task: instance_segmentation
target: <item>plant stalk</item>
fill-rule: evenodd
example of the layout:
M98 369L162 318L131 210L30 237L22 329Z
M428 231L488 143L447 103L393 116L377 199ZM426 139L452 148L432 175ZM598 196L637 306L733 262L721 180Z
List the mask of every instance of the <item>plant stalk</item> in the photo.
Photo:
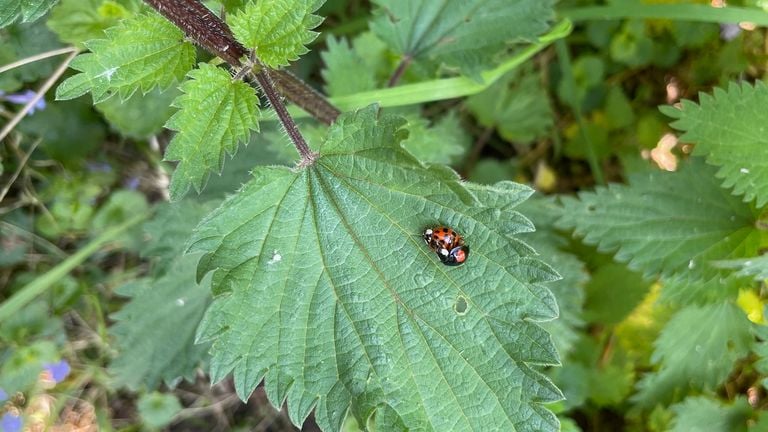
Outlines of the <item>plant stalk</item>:
M227 24L197 0L143 0L150 6L156 10L184 32L187 37L206 50L222 59L236 70L243 67L242 59L248 56L248 50L235 39L231 30ZM300 107L316 119L326 124L331 124L341 114L340 110L331 104L325 97L298 78L286 71L274 70L270 72L274 83L278 91L290 101ZM278 103L283 104L282 100Z

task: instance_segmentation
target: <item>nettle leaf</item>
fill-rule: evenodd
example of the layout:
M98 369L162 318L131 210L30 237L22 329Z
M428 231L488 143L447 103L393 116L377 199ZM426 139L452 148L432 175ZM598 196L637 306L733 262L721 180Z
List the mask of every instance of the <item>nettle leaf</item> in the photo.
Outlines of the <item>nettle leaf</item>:
M711 390L723 383L728 376L737 361L749 353L754 343L750 322L739 308L730 302L703 306L690 306L678 311L665 326L655 344L652 362L660 366L657 372L646 375L638 384L638 393L634 396L635 402L644 407L652 407L658 403L669 402L686 393L688 389Z
M131 301L111 317L117 322L109 329L115 338L119 354L109 366L118 384L136 390L143 384L150 388L155 388L162 382L172 385L182 377L190 381L194 379L196 369L207 357L208 345L196 345L194 341L196 324L200 322L204 312L210 302L210 278L206 278L202 283L196 284L194 267L200 255L187 255L177 258L166 274L156 279L142 279L120 288L117 293L131 297Z
M126 99L140 88L144 94L156 87L164 89L181 80L188 71L193 67L195 59L195 47L190 43L185 41L182 31L157 13L142 15L123 21L118 26L106 29L106 39L97 39L89 41L84 45L92 52L82 54L73 60L71 67L82 72L69 78L59 85L56 94L57 99L70 99L78 97L90 91L95 104L104 100L119 92L122 99Z
M139 3L135 0L63 0L51 10L51 14L46 24L53 31L58 35L61 40L68 43L79 44L91 39L104 38L106 29L118 23L119 20L133 16L139 9Z
M763 255L755 257L741 259L720 261L715 264L720 267L737 270L736 275L754 279L756 281L763 281L768 279L768 254L763 254Z
M533 229L530 222L512 209L531 194L530 189L511 183L466 190L454 172L442 167L426 168L401 148L403 119L378 115L374 107L341 116L331 127L317 162L304 168L258 167L253 180L200 223L190 242L190 251L205 253L198 270L200 275L213 271L213 289L217 297L199 327L199 341L213 341L211 375L214 383L233 371L236 392L245 400L263 379L269 399L277 406L285 402L293 422L300 424L314 407L316 420L323 430L339 430L348 409L364 425L375 410L376 421L413 430L558 430L558 421L541 403L561 399L560 391L530 365L559 363L549 335L534 322L556 317L556 301L542 284L558 278L553 270L533 257L534 251L513 235ZM438 224L456 227L472 248L467 264L456 267L443 266L420 237L425 228Z
M676 120L670 125L685 132L679 139L684 142L695 143L694 154L705 156L708 163L719 167L716 175L723 180L724 187L733 188L734 193L742 195L745 201L757 200L757 207L762 207L768 200L768 161L763 157L756 157L756 155L765 155L768 143L765 126L768 120L765 108L768 104L768 85L759 81L753 86L747 83L739 84L731 83L727 90L715 89L713 96L701 93L699 104L685 100L681 102L682 109L663 107L662 112Z
M435 60L460 69L464 72L479 78L479 72L489 67L493 58L511 42L531 41L548 29L548 22L554 18L552 0L479 0L475 1L449 0L438 2L426 0L373 0L379 7L374 20L370 25L372 30L396 52L408 58Z
M325 66L321 73L325 83L325 91L330 96L341 96L375 89L377 85L375 69L371 68L364 60L349 44L346 39L340 39L330 36L327 40L327 50L320 53Z
M466 102L468 108L477 119L480 124L487 128L495 128L501 137L510 142L527 144L548 133L553 126L554 120L547 93L541 83L539 76L530 67L520 72L514 71L498 81L482 92L468 98Z
M0 2L0 28L10 25L16 21L25 22L31 22L36 20L42 16L59 1L57 0L4 0Z
M714 175L714 169L696 160L682 164L677 172L647 172L630 176L629 185L612 184L606 187L600 187L594 192L580 193L578 198L563 198L563 217L557 222L561 228L571 229L588 244L597 245L601 252L616 252L615 259L628 263L630 268L651 275L667 276L685 274L698 279L710 278L724 271L712 266L712 261L724 259L756 255L761 234L755 227L756 213L754 209L720 187Z
M418 115L407 116L409 134L407 139L402 142L404 148L422 162L438 164L449 164L456 161L471 146L471 139L461 124L458 116L450 112L430 125L428 120Z
M554 223L560 208L553 200L539 196L533 196L520 205L519 211L536 223L536 232L521 233L521 238L531 245L541 255L541 259L552 266L562 275L562 279L554 282L548 286L556 298L561 315L555 320L548 322L542 323L542 327L549 331L561 357L570 352L580 336L579 331L584 325L583 314L583 306L585 299L584 287L589 279L585 266L575 255L562 251L567 243L565 239L555 232Z
M753 411L747 399L739 396L733 404L727 405L716 399L699 396L687 398L682 402L671 407L676 416L671 432L690 432L697 431L718 432L747 431L748 420L752 417Z
M230 17L229 23L235 37L247 48L255 51L256 56L265 64L272 68L276 68L287 65L309 51L305 45L313 41L320 34L312 30L320 24L323 19L313 14L326 0L259 0L247 3L244 8Z
M178 131L170 143L165 155L166 160L179 161L171 180L170 193L172 200L181 199L193 186L199 194L211 171L220 172L227 153L233 156L239 144L249 142L251 131L258 131L258 121L260 114L258 107L258 98L252 88L243 81L233 80L231 75L225 70L209 64L201 63L198 68L189 73L190 78L180 86L184 93L175 100L173 105L180 109L169 120L165 127Z

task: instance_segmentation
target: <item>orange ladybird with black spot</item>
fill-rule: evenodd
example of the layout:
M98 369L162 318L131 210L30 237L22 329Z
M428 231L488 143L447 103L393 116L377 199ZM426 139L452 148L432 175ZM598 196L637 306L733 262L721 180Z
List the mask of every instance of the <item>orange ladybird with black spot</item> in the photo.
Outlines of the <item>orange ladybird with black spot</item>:
M467 260L469 253L469 248L464 242L463 237L450 227L440 226L426 229L423 234L423 238L427 245L435 252L442 263L449 266L457 266L463 264Z

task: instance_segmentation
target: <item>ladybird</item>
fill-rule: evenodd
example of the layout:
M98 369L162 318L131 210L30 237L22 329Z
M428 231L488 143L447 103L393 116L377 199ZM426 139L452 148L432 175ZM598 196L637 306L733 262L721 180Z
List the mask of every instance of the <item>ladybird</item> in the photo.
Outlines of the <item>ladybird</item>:
M442 263L449 266L457 266L462 264L467 260L469 253L469 247L465 245L462 236L451 228L439 226L441 227L430 228L426 229L423 234L423 238L427 245L431 249L435 252Z

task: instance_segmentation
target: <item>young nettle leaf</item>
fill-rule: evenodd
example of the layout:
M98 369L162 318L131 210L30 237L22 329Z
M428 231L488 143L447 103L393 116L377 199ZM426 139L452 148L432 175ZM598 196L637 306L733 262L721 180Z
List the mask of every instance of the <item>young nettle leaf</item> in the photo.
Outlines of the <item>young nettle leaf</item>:
M209 64L201 63L198 68L189 73L190 79L182 84L181 89L184 93L173 102L180 110L172 116L165 127L178 131L168 147L165 156L166 160L180 161L172 177L170 188L171 200L177 200L184 196L192 186L199 193L211 171L221 172L226 153L231 155L236 152L238 144L248 142L252 130L257 131L259 118L258 99L253 89L242 81L236 80L225 70Z
M299 56L308 52L305 45L311 42L317 37L318 33L311 30L322 22L322 18L313 14L326 0L259 0L247 3L243 9L236 13L229 19L229 23L236 38L247 48L255 51L256 56L266 65L272 68L276 68L288 65L290 61L298 60Z
M548 22L554 18L552 0L478 0L474 1L452 0L437 2L426 0L373 0L379 7L376 18L371 24L371 29L395 51L407 58L435 60L460 69L468 74L479 78L479 72L489 67L494 57L510 43L523 40L532 41L548 28Z
M346 39L340 39L330 36L327 40L327 50L320 54L325 66L321 73L325 82L325 92L331 96L341 96L375 89L377 85L376 78L376 70L370 67L364 60L349 44Z
M716 399L712 399L704 396L687 397L683 402L670 407L676 416L671 432L687 432L698 431L719 432L746 431L749 419L753 416L753 410L746 398L742 396L738 397L733 404L727 405ZM755 427L755 431L761 429Z
M199 284L194 281L194 268L199 255L188 255L176 259L167 273L157 279L140 279L120 288L118 293L131 297L131 301L111 317L117 322L110 329L116 341L118 353L109 370L115 375L118 386L126 386L135 390L144 385L151 389L163 383L172 384L183 378L193 381L196 369L207 357L206 352L208 345L194 345L195 329L210 301L210 278Z
M104 30L114 25L120 20L133 16L139 10L140 2L136 0L62 0L57 6L52 9L50 17L47 22L48 27L56 33L62 41L75 44L79 44L91 39L104 38Z
M638 384L639 391L634 398L641 407L652 407L659 403L667 403L676 399L690 389L703 390L712 390L726 379L737 361L749 353L754 343L750 323L743 311L731 303L722 303L703 306L689 306L678 312L666 325L656 342L652 361L661 367L657 372L646 375Z
M468 98L466 104L471 112L484 127L496 129L501 137L510 142L527 144L548 133L554 123L553 113L549 103L549 96L541 84L539 76L530 67L520 72L513 71L495 83L486 90Z
M532 229L531 223L512 209L531 194L528 188L509 182L493 187L473 186L470 192L448 168L426 168L398 145L404 134L402 118L377 115L376 109L370 108L341 116L330 129L316 162L302 168L261 167L254 170L254 179L202 221L190 241L190 250L205 253L198 268L199 276L213 271L213 290L217 296L199 327L199 341L213 341L211 375L214 382L233 372L236 391L245 400L263 379L270 399L276 406L285 403L293 421L300 424L314 408L316 419L323 430L339 430L349 407L362 425L375 410L378 423L414 430L558 430L556 417L538 404L561 399L560 391L529 365L559 363L550 336L534 322L553 319L557 314L556 301L542 283L558 279L553 270L533 257L534 251L514 235ZM448 225L463 235L471 251L465 265L446 267L421 239L424 228Z
M598 245L600 251L616 251L616 259L629 263L629 267L650 275L661 274L665 276L685 274L700 279L707 279L724 272L712 265L711 261L756 255L760 240L760 233L755 226L757 215L753 208L720 187L714 175L714 169L695 159L681 165L678 172L652 172L630 176L629 185L612 184L606 187L600 187L594 192L580 193L578 198L563 198L563 215L558 223L561 228L574 229L577 236L583 237L586 243Z
M58 0L4 0L0 2L0 28L7 26L18 20L22 22L31 22L36 20L42 16L52 7L56 4Z
M745 201L756 200L757 206L761 207L768 202L768 167L764 157L768 143L768 136L765 125L768 124L768 114L764 111L768 103L768 85L759 81L753 86L747 83L737 84L731 83L727 90L715 89L714 95L700 94L700 104L685 100L681 104L682 108L662 107L662 112L676 119L671 125L685 133L679 139L684 142L695 143L694 154L705 156L708 163L718 166L717 177L722 178L724 187L732 188L736 194L743 195Z
M449 164L457 160L471 145L471 139L462 126L457 115L449 114L437 120L431 126L428 120L418 115L407 116L409 134L407 139L402 142L404 148L422 162L433 164Z
M90 91L96 104L119 92L122 99L126 99L139 88L144 94L156 87L164 89L181 80L188 71L193 67L195 59L195 48L191 43L184 41L184 33L160 15L152 13L141 15L122 22L117 26L106 30L106 39L95 39L84 44L92 52L82 54L73 60L71 67L82 72L71 77L59 85L56 94L57 99L70 99L78 97Z

